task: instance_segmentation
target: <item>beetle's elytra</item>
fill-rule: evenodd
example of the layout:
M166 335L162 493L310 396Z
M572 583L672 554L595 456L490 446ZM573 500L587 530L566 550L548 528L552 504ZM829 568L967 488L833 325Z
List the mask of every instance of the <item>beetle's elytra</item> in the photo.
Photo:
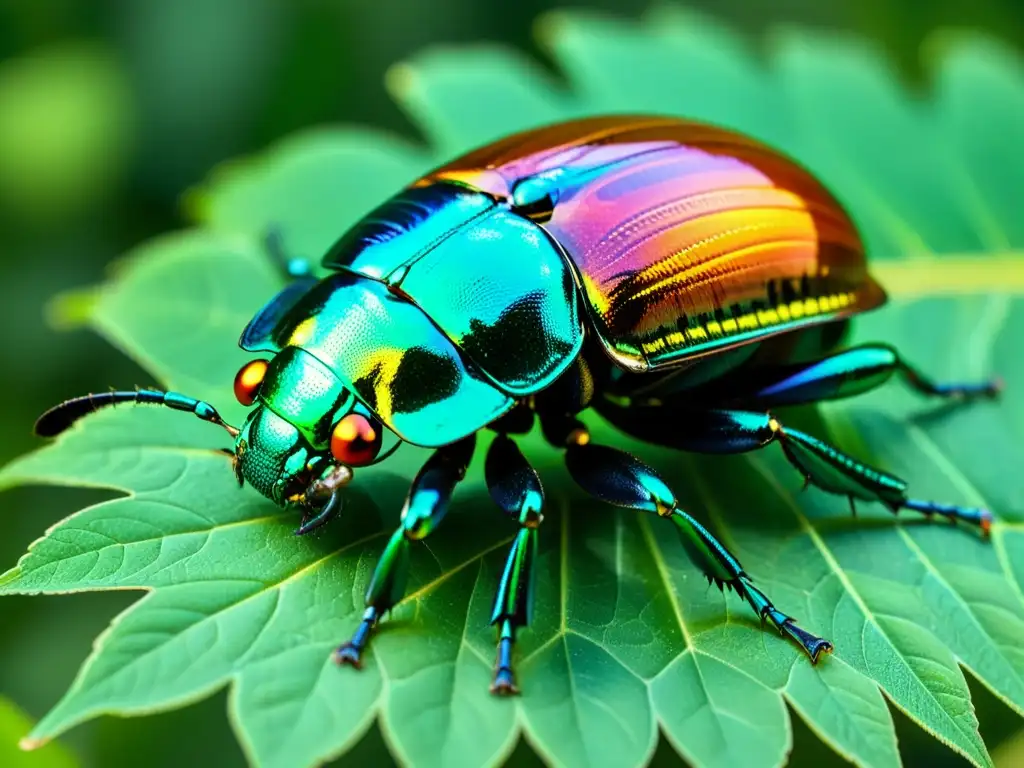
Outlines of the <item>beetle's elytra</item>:
M882 305L886 295L868 273L861 239L843 208L810 173L777 152L745 136L702 124L660 117L606 117L565 123L511 136L452 161L399 192L342 236L322 260L327 276L315 278L303 262L286 262L290 283L243 329L240 345L263 356L243 367L235 381L236 397L252 409L240 429L227 425L211 405L179 394L154 391L115 392L70 400L45 413L36 424L39 435L56 435L85 413L123 401L170 406L225 427L234 439L233 471L270 499L302 509L301 534L320 526L342 509L342 490L358 467L381 461L404 441L436 449L413 482L398 528L381 557L367 593L365 618L334 658L357 666L379 617L403 597L409 546L434 531L472 456L478 430L496 431L486 458L486 480L496 505L520 524L497 589L492 619L499 635L493 692L514 693L513 644L517 631L529 622L532 574L544 502L540 480L513 440L539 422L547 441L564 450L569 473L586 491L611 504L655 513L675 524L693 558L710 580L734 589L756 612L801 646L813 662L832 645L800 627L752 584L734 555L679 506L673 492L651 468L617 448L595 445L577 414L592 407L626 434L681 450L735 454L777 443L805 481L829 493L969 523L989 531L990 512L910 498L903 480L865 465L816 438L780 424L767 409L850 396L878 386L897 372L920 394L965 399L995 395L998 384L935 385L886 345L840 346L848 317Z

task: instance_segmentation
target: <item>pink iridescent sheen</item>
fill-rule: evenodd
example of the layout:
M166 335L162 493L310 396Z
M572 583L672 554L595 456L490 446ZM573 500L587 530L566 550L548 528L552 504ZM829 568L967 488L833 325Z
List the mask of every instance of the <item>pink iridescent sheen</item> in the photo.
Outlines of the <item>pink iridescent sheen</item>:
M844 209L805 169L775 151L744 136L702 124L669 119L615 117L584 120L516 135L460 158L431 174L425 181L450 180L473 186L500 198L509 198L524 179L547 185L555 205L541 224L573 262L604 345L617 362L635 370L645 370L863 311L884 303L884 293L868 274L862 244Z

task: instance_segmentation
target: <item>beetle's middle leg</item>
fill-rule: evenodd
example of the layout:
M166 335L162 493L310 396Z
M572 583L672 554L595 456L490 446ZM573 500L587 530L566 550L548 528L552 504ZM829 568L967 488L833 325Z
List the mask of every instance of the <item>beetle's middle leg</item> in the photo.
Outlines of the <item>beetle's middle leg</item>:
M366 609L362 620L350 641L339 647L333 657L336 662L360 666L362 653L368 642L372 631L381 617L403 598L406 590L409 562L410 543L425 538L436 529L447 510L448 503L455 486L464 476L475 447L475 434L456 443L438 449L424 465L414 480L401 515L401 524L391 537L377 564L366 594Z
M794 619L776 608L770 599L754 585L736 558L700 523L680 508L676 497L654 470L626 452L608 447L589 444L589 434L581 423L570 417L564 421L568 428L563 433L567 467L574 480L587 492L601 500L617 506L652 512L672 522L678 530L687 553L711 581L731 588L754 609L762 621L770 621L780 632L796 641L813 662L817 662L821 654L831 652L833 648L831 643L808 632L796 624ZM546 433L552 437L556 431L552 426Z
M485 466L486 481L493 500L507 514L515 519L520 526L508 554L494 602L491 623L499 628L499 639L491 692L501 695L516 694L517 690L512 662L512 651L517 630L529 624L532 610L536 556L538 541L538 529L542 520L543 492L539 477L507 434L497 434L489 449Z

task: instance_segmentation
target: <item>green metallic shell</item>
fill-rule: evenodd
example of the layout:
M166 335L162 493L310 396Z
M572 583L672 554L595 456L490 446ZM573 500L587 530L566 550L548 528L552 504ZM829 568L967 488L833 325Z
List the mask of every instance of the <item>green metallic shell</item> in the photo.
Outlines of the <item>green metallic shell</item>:
M255 352L276 352L280 351L271 338L275 328L316 281L310 275L292 281L261 308L244 329L239 340L239 346L245 350Z
M307 457L299 432L293 424L267 408L257 407L251 411L239 434L238 445L245 448L240 449L239 458L245 469L245 478L256 491L278 503L282 502L283 480L291 475L285 471L287 465L304 464Z
M338 272L321 281L305 294L274 330L268 342L283 351L274 360L261 389L270 392L265 402L270 408L294 414L302 428L323 445L326 441L325 427L340 415L336 399L339 385L356 394L382 421L408 442L428 446L446 445L479 429L511 408L513 401L465 363L455 347L417 306L392 294L384 283L349 272ZM306 408L303 404L307 398L317 402ZM293 398L287 391L290 387L296 391ZM315 421L317 412L325 421ZM305 358L314 357L320 366Z
M314 448L323 449L329 445L333 421L348 412L353 396L332 368L307 351L290 345L276 355L270 363L259 393L259 400L275 413L292 424Z
M572 361L583 344L583 332L573 274L564 256L541 228L529 220L497 206L491 197L447 183L407 189L378 208L339 241L323 260L327 268L349 270L387 283L396 293L414 302L476 367L501 390L517 398L545 389Z

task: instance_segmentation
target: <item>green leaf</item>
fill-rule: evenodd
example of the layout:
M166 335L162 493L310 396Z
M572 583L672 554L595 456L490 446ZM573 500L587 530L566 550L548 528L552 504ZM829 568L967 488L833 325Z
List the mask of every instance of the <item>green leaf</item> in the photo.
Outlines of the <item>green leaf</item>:
M679 10L661 9L637 25L579 13L545 17L539 37L569 82L559 83L525 57L496 48L438 49L395 68L387 84L428 140L429 150L366 131L330 130L292 138L257 158L224 168L188 199L200 227L143 245L84 303L94 327L168 386L212 401L237 423L229 382L246 356L234 347L240 328L279 284L260 245L270 228L280 228L289 253L312 256L391 191L447 156L510 131L588 112L655 110L723 123L779 145L819 173L860 223L893 302L856 323L855 339L888 340L936 379L979 379L998 371L1010 385L1000 402L936 411L893 384L856 400L786 417L907 478L917 496L993 507L998 517L990 542L942 525L901 524L868 504L851 520L844 500L799 488L799 477L776 451L729 459L681 456L628 441L591 418L595 439L631 449L665 472L686 508L713 526L775 603L836 644L835 654L814 668L785 640L762 629L746 605L709 588L666 525L589 502L571 487L555 453L533 435L522 442L544 479L551 507L542 530L535 618L516 648L522 697L496 700L487 691L495 651L489 606L513 526L495 513L482 482L480 450L444 526L413 554L410 592L379 632L361 672L333 667L327 655L359 623L363 591L424 452L404 449L381 467L362 472L344 517L313 538L291 536L297 520L232 481L220 433L171 413L124 409L94 415L50 445L7 466L0 482L94 485L126 494L73 515L49 531L0 582L2 593L138 589L148 594L112 623L67 693L32 733L44 740L101 713L139 714L181 705L228 685L231 721L252 762L268 766L312 765L352 748L376 718L396 759L414 765L476 766L500 763L523 737L552 765L641 766L653 755L659 730L685 759L700 766L781 766L791 749L794 713L833 750L861 766L900 765L889 703L975 765L989 765L963 669L1019 714L1024 709L1024 490L1024 362L1018 352L1024 328L1024 229L1017 206L1024 171L1015 138L1024 133L1024 78L1019 60L989 39L937 38L928 48L935 84L927 98L906 93L880 55L859 42L792 31L772 35L763 58L730 31Z

